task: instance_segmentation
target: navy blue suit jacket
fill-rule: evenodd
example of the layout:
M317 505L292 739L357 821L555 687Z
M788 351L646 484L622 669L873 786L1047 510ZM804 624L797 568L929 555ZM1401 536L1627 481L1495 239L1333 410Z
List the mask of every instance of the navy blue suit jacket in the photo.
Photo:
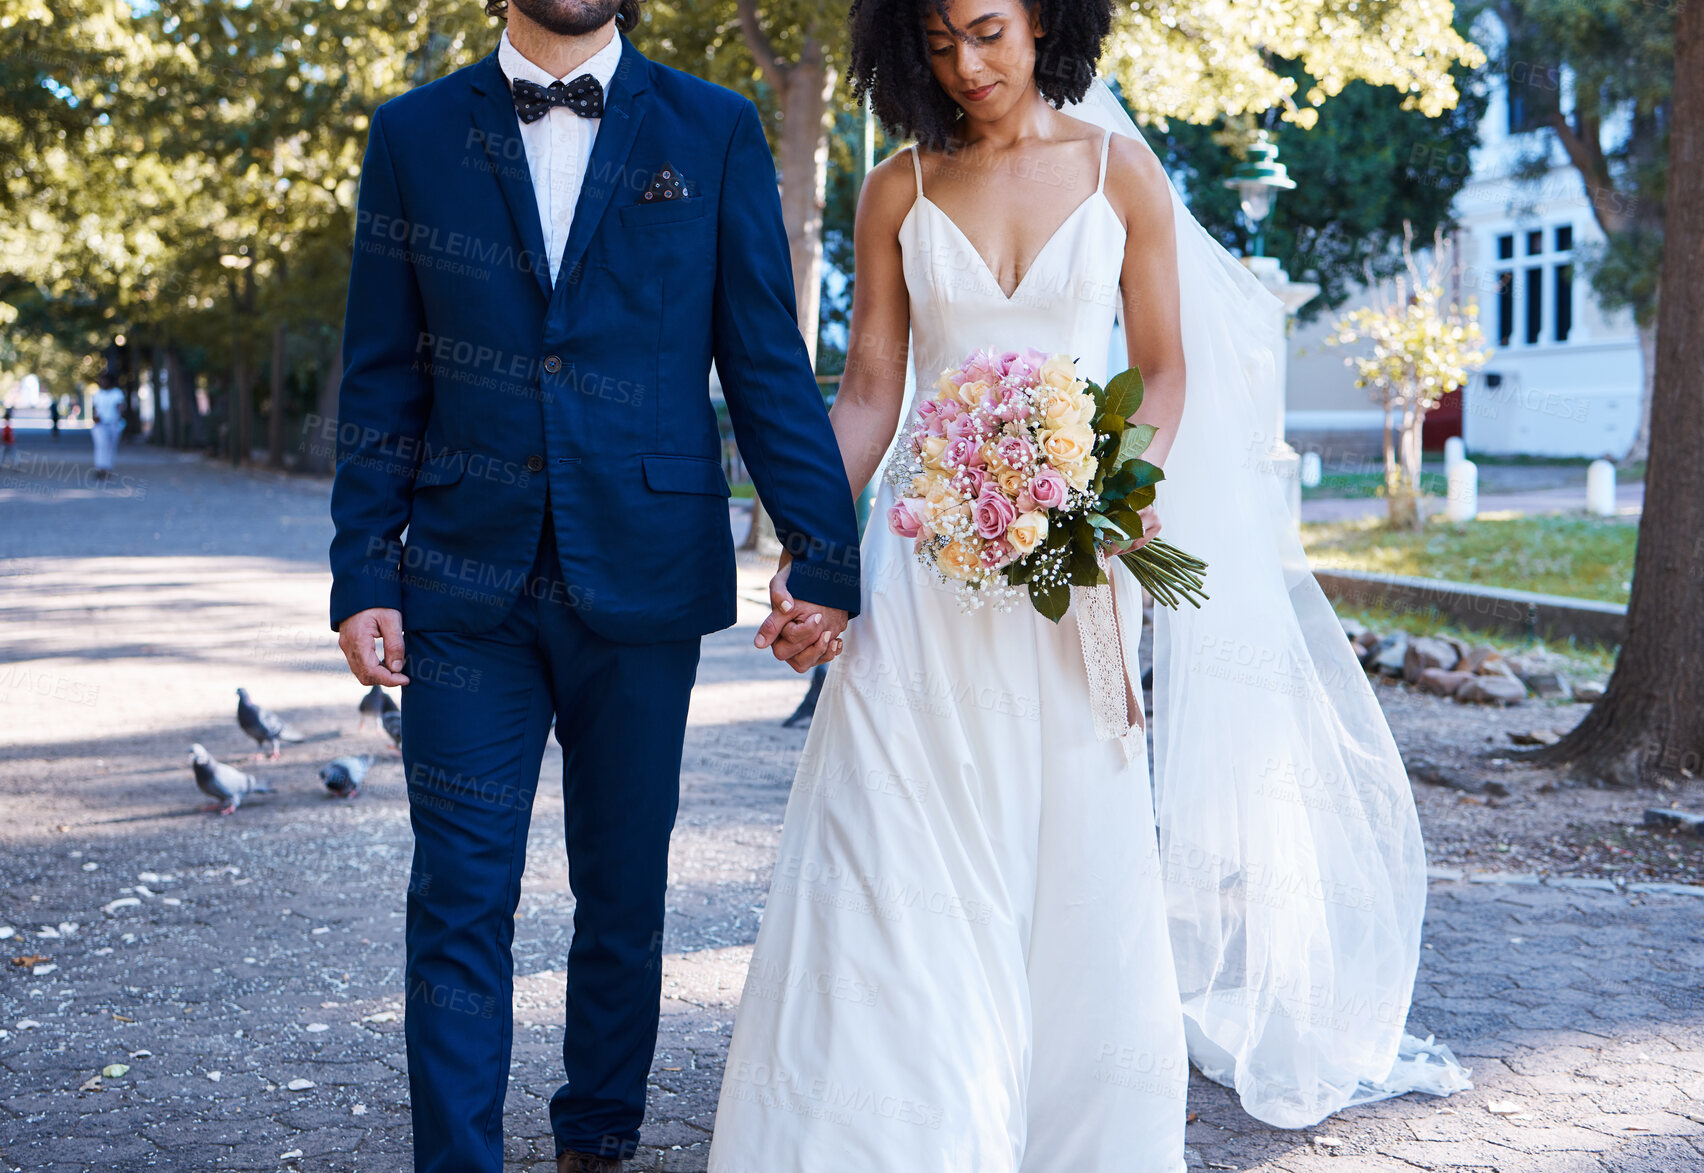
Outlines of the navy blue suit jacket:
M856 612L860 598L853 496L799 331L773 164L755 107L740 95L649 61L625 40L558 273L550 274L517 117L496 55L384 104L373 116L362 177L345 329L333 509L331 623L371 606L400 609L406 629L484 632L506 616L538 552L548 497L564 581L560 597L600 636L631 643L694 638L735 621L734 556L708 371L714 359L742 456L794 562L789 585L799 599ZM665 165L685 181L685 198L647 202L641 196Z

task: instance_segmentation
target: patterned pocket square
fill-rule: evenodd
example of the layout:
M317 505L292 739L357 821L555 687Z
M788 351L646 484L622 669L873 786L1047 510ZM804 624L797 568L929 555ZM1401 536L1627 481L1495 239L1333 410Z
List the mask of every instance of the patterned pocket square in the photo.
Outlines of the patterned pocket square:
M687 199L693 194L681 173L669 163L665 162L652 178L640 197L641 203L657 203Z

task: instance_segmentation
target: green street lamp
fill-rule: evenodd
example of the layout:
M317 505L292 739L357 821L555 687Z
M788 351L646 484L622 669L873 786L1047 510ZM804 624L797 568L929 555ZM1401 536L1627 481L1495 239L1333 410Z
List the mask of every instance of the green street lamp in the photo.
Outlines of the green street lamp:
M1297 183L1288 177L1285 166L1277 161L1278 149L1266 130L1259 130L1246 150L1244 161L1235 169L1231 178L1223 181L1225 187L1239 191L1242 211L1251 225L1251 256L1264 256L1264 223L1270 213L1275 194L1278 190L1293 189Z

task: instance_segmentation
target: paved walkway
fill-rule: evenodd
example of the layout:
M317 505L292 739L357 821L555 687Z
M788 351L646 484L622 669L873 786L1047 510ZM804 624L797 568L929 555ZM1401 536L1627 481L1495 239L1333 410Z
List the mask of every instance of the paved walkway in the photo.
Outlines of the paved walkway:
M1494 493L1481 493L1478 499L1479 515L1575 512L1585 509L1584 485ZM1376 497L1356 498L1315 498L1302 501L1302 521L1307 522L1347 521L1368 517L1383 517L1387 511L1385 499ZM1616 490L1618 515L1637 517L1642 511L1644 488L1643 482L1619 483ZM1444 505L1438 498L1428 502L1428 514L1441 513Z
M116 488L85 480L86 446L26 436L26 472L0 472L0 911L3 956L46 959L0 967L0 1169L60 1172L125 1170L401 1171L410 1168L400 1007L401 913L410 845L400 768L381 763L356 802L327 800L313 773L333 753L383 747L355 729L360 688L344 674L325 620L326 484L236 473L197 458L122 449ZM1704 1167L1704 936L1696 897L1437 881L1410 1029L1445 1038L1474 1070L1476 1089L1444 1101L1418 1095L1346 1111L1318 1128L1280 1132L1243 1117L1228 1092L1197 1078L1191 1088L1190 1161L1196 1167L1258 1171L1488 1170L1499 1173L1672 1172ZM651 1118L638 1170L703 1171L721 1066L802 733L778 728L802 692L797 677L747 646L760 609L744 607L739 627L708 640L688 741L680 825L674 840L662 1039L652 1077ZM549 753L537 803L517 932L516 1049L507 1117L509 1170L550 1173L546 1102L558 1079L563 972L571 910L562 845L559 755ZM238 684L319 738L258 769L279 791L224 819L203 815L184 760L190 740L233 759L249 747L232 719Z

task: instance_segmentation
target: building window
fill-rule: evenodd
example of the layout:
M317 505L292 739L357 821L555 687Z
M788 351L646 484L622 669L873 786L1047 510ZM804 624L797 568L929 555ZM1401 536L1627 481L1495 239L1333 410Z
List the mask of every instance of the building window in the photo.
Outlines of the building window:
M1555 267L1554 309L1554 336L1556 342L1567 342L1571 333L1573 289L1573 264L1566 262Z
M1544 268L1535 266L1525 269L1525 341L1529 346L1539 343L1542 333Z
M1519 335L1527 346L1568 342L1572 334L1574 311L1574 224L1548 225L1534 229L1522 228L1495 235L1496 346L1507 347L1513 343L1520 322ZM1515 266L1517 243L1524 263Z

